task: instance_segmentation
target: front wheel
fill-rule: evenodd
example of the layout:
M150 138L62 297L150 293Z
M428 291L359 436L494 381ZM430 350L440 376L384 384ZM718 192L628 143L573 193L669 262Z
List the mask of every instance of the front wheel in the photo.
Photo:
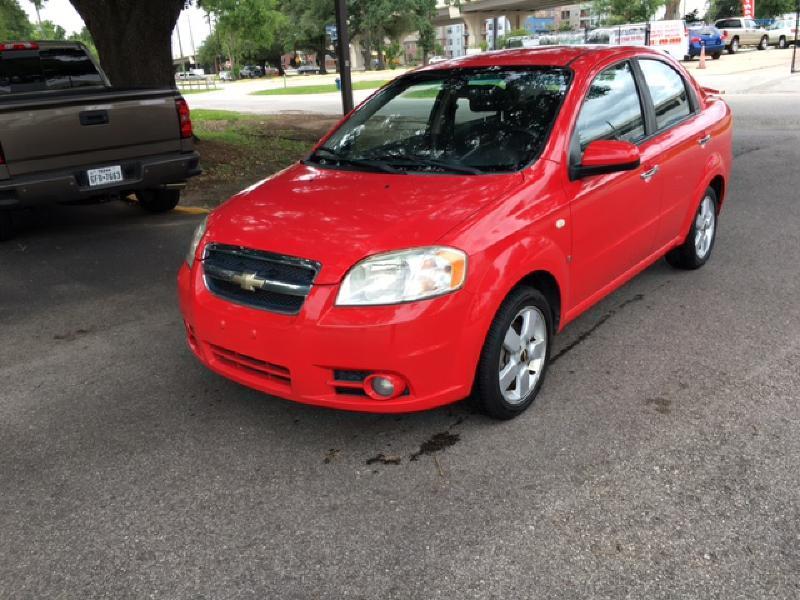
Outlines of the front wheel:
M780 49L786 49L788 46L788 44L785 36L781 36L778 41L777 46Z
M136 192L136 197L141 208L147 212L152 213L161 213L169 211L176 207L180 199L180 190L160 189L162 190L144 190Z
M476 375L475 395L479 407L491 417L505 420L513 418L525 411L533 402L543 384L550 354L553 325L552 310L546 298L536 289L529 287L521 287L514 290L502 304L491 326L484 345Z
M767 49L768 47L768 38L767 36L763 36L760 41L757 47L758 50L762 51Z
M715 190L709 186L705 192L699 205L688 234L682 245L666 254L667 261L672 267L689 270L698 269L706 263L710 257L716 239L718 212L718 199Z

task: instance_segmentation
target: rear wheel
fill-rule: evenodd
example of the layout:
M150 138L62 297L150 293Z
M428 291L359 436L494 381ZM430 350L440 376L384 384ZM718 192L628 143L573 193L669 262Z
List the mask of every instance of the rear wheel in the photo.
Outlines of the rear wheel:
M174 209L177 205L180 199L180 190L144 190L136 192L136 194L140 207L144 210L151 213L162 213Z
M543 384L550 353L553 330L552 310L546 298L536 289L529 287L520 287L513 291L502 304L491 326L484 345L476 376L475 399L482 410L493 418L506 420L513 418L525 411L533 402Z
M762 51L767 49L768 47L768 36L762 36L762 37L757 47L757 49Z
M721 57L721 52L716 52L712 54L712 59L715 60L719 60Z
M738 37L734 37L728 46L728 53L731 54L735 54L739 49L739 41Z
M0 241L4 241L10 239L14 236L14 226L11 211L5 210L0 210Z
M710 186L705 192L699 205L688 234L683 244L666 255L667 261L672 267L689 270L697 269L705 264L710 257L716 239L717 227L717 217L718 201L716 193Z

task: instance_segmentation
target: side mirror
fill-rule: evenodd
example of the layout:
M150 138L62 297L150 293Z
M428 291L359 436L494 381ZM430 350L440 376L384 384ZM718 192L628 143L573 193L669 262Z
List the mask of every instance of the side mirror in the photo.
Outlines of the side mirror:
M638 147L630 142L613 140L598 140L591 143L586 147L580 165L570 167L570 178L575 180L591 176L631 170L638 168L640 164L640 153Z

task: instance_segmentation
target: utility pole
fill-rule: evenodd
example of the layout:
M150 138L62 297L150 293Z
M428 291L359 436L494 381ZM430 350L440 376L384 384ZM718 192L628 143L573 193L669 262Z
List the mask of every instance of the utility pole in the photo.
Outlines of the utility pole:
M795 34L794 40L793 55L792 60L791 73L795 73L799 71L796 67L796 60L798 41L798 30L800 27L800 0L798 0L796 11Z
M337 53L342 101L343 113L348 114L354 108L350 61L350 56L347 5L346 0L335 0L335 8L337 32Z
M493 17L492 24L493 29L492 36L492 50L497 50L497 34L498 22L498 18L496 15Z

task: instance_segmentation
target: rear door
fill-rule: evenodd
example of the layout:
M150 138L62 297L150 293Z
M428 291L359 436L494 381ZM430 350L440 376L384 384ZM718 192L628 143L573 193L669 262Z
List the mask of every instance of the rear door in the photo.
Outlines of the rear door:
M53 170L100 162L116 162L129 158L180 151L180 136L174 93L166 91L116 91L108 87L102 75L82 49L50 47L44 45L41 49L0 52L0 139L11 176L23 175L31 172Z
M571 199L572 229L573 235L572 278L576 304L586 301L618 279L653 251L661 194L661 180L642 176L650 170L649 157L643 155L643 166L635 170L587 177L566 183L566 193ZM623 140L638 144L646 137L645 114L630 61L623 61L604 70L595 77L586 93L571 140L569 163L578 166L586 146L593 141L604 139Z

